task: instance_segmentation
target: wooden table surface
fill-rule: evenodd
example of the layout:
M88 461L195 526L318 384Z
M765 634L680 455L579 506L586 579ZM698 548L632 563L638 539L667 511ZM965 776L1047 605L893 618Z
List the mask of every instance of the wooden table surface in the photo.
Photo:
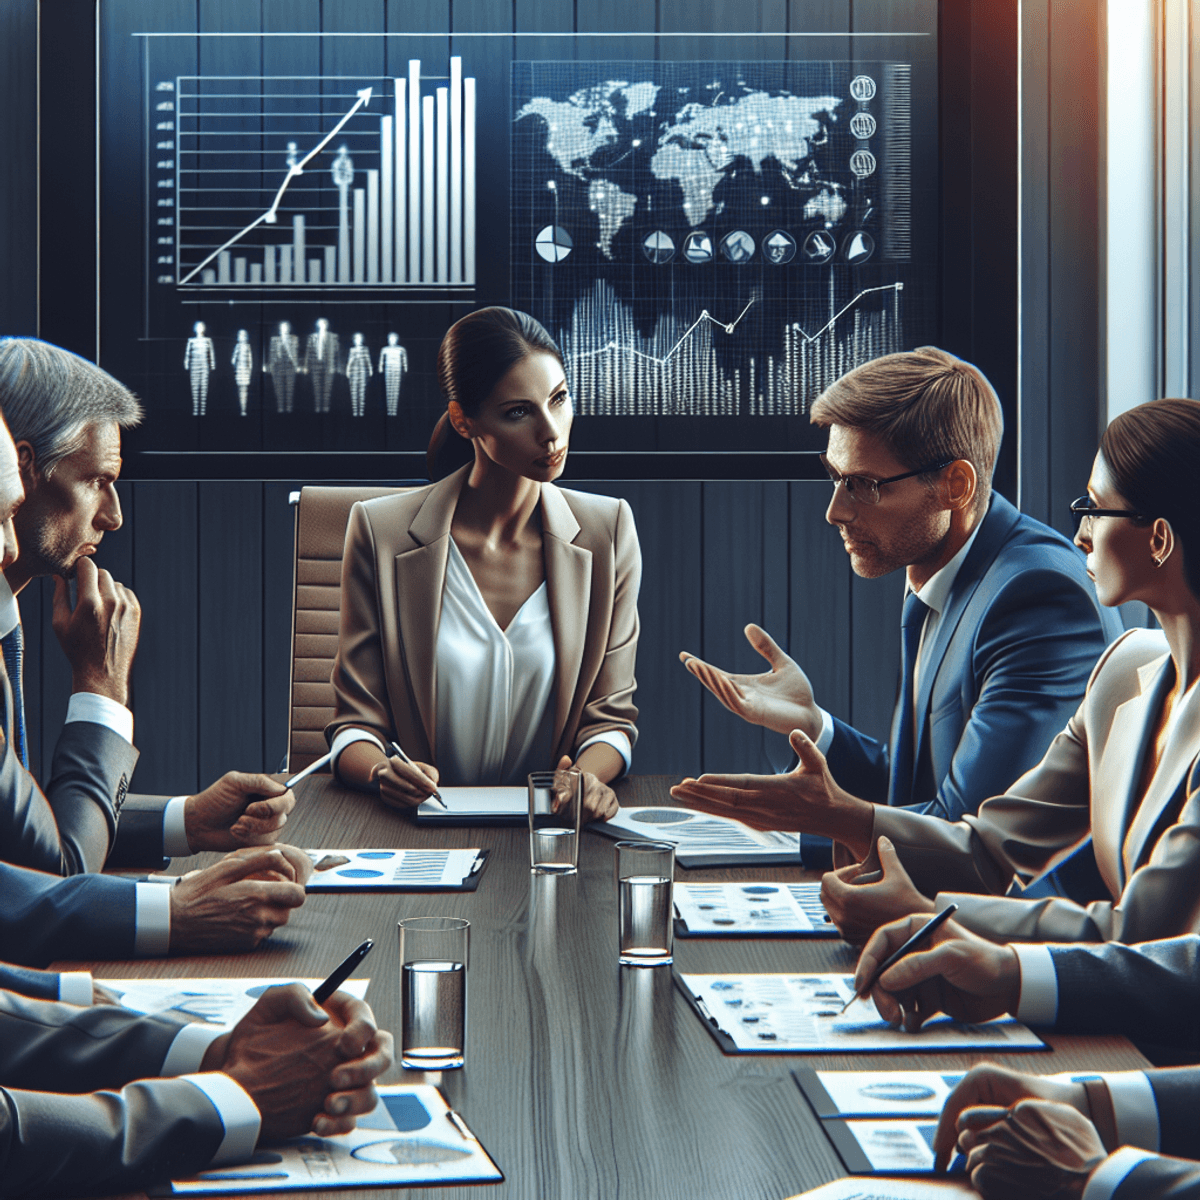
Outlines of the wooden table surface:
M559 879L529 874L527 833L521 828L420 828L362 795L341 790L326 777L313 777L299 786L300 800L287 828L287 839L300 847L372 846L489 847L491 858L477 892L314 894L258 952L239 956L83 964L100 978L208 976L325 976L362 938L373 937L377 946L358 973L371 978L368 996L380 1025L399 1033L397 920L404 916L451 915L471 920L466 1067L442 1074L439 1084L507 1176L493 1193L510 1199L683 1200L777 1200L839 1177L844 1170L789 1073L796 1066L850 1069L961 1069L987 1057L983 1054L883 1055L724 1055L673 985L669 970L618 967L612 840L591 831L582 834L578 876ZM687 972L852 971L856 955L843 941L751 938L742 940L676 939L675 968ZM1132 1069L1147 1063L1125 1039L1049 1035L1052 1052L999 1055L1008 1066L1043 1073L1077 1069ZM677 879L814 878L799 867L678 871ZM669 803L667 777L634 777L617 786L622 804ZM468 1196L474 1189L412 1189L413 1196ZM347 1198L379 1196L369 1190L314 1193ZM396 1069L385 1081L422 1080L421 1074Z

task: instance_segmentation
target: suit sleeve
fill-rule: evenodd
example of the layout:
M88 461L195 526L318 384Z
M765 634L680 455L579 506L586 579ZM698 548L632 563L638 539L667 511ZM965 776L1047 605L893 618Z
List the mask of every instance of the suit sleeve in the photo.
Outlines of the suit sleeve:
M159 870L166 859L164 848L164 812L172 797L156 795L137 795L130 793L121 811L115 840L106 863L109 868L142 867Z
M65 724L54 754L50 780L45 795L4 739L0 737L0 827L6 862L63 876L102 869L115 835L119 807L138 756L137 751L115 732L93 722L78 721Z
M1052 740L1074 714L1089 679L1109 640L1094 601L1079 581L1061 571L1042 568L1023 571L1006 580L989 605L973 642L970 670L976 682L976 699L963 727L946 776L939 781L936 796L915 809L952 822L977 811L983 801L1008 791L1016 779L1036 766Z
M335 693L335 716L324 732L330 743L341 727L358 727L369 729L386 742L392 736L393 722L386 685L380 623L376 550L371 528L363 504L355 503L349 518L342 565L338 648L330 679Z
M1125 1177L1112 1194L1112 1200L1200 1200L1200 1163L1156 1155L1141 1162Z
M1192 1051L1200 1049L1200 1007L1197 1003L1197 984L1200 979L1200 937L1189 935L1131 946L1113 943L1092 946L1063 944L1049 947L1057 981L1057 1013L1054 1027L1063 1032L1121 1034L1144 1042L1149 1037Z
M0 862L0 960L31 966L43 966L57 959L127 959L135 956L136 924L136 883L132 880L92 874L63 878Z
M838 785L858 797L875 804L886 804L889 785L889 748L887 744L865 735L837 718L833 718L834 732L826 757L830 770Z
M626 501L620 499L614 531L614 583L612 612L604 655L582 711L573 749L576 755L581 744L597 734L611 730L619 730L627 734L632 745L637 739L637 709L632 700L636 689L635 668L639 630L638 601L642 567L640 549L632 510Z

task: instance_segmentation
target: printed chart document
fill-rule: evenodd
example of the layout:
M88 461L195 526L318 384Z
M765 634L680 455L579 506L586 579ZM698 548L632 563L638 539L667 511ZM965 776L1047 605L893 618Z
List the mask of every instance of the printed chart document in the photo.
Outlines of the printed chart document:
M445 807L440 807L433 799L423 803L415 809L418 823L443 824L522 824L528 821L528 789L522 786L500 787L459 787L449 786L438 788Z
M673 889L677 936L685 937L740 936L840 937L820 900L820 883L789 883L777 881L758 881L751 883L723 882L677 883Z
M912 1071L839 1071L798 1068L791 1073L818 1117L913 1117L938 1118L952 1089L964 1078L964 1072ZM1078 1082L1097 1077L1093 1072L1052 1073L1047 1078L1063 1082Z
M297 982L314 991L324 980L292 977L260 978L97 979L101 985L116 993L122 1006L136 1012L147 1014L175 1011L211 1024L230 1027L242 1018L268 988ZM370 978L351 978L342 984L340 989L364 1000Z
M918 1034L890 1028L879 1016L871 1000L856 1000L843 1015L840 1011L853 990L851 975L784 974L744 974L710 975L676 973L676 981L715 1039L729 1053L840 1053L986 1050L990 1052L1045 1049L1045 1042L1025 1026L1008 1018L977 1024L960 1023L944 1017L929 1021Z
M260 1148L249 1163L214 1168L153 1190L151 1196L239 1194L289 1190L411 1186L503 1181L503 1174L461 1118L432 1085L387 1085L378 1087L379 1103L371 1113L359 1118L356 1129L349 1134L326 1138L308 1136Z
M756 831L739 822L675 807L631 807L620 809L616 816L606 822L596 823L588 827L615 838L669 841L676 845L676 862L686 869L709 866L786 864L796 866L800 864L799 834L774 831Z
M932 1173L934 1166L933 1143L937 1126L937 1120L891 1119L835 1119L822 1122L822 1126L850 1174L871 1174L880 1173L913 1174ZM956 1154L947 1168L950 1173L961 1173L965 1166L965 1155Z
M305 891L393 890L400 891L435 890L476 890L489 851L477 849L309 849L305 852L313 859L315 868Z
M953 1179L920 1180L912 1179L882 1179L866 1181L852 1178L841 1179L789 1198L789 1200L958 1200L979 1199L977 1194L961 1176Z

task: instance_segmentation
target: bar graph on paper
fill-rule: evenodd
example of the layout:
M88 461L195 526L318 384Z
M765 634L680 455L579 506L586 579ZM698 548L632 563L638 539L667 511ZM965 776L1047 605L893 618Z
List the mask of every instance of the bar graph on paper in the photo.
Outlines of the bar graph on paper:
M320 292L332 299L361 300L363 292L470 295L475 284L475 80L463 74L461 58L454 57L447 76L424 75L420 60L412 60L404 77L316 76L180 76L156 82L150 100L150 215L155 279L183 291L260 294Z

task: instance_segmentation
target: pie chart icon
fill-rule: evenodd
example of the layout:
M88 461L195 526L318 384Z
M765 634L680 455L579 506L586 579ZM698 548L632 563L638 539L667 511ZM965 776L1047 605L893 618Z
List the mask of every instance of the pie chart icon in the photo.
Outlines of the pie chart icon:
M674 255L676 247L674 241L665 231L657 230L645 236L642 242L643 253L650 262L659 265L669 262Z
M543 228L537 235L535 241L535 248L539 256L549 263L557 264L563 261L573 250L573 240L568 232L559 226L550 225Z

